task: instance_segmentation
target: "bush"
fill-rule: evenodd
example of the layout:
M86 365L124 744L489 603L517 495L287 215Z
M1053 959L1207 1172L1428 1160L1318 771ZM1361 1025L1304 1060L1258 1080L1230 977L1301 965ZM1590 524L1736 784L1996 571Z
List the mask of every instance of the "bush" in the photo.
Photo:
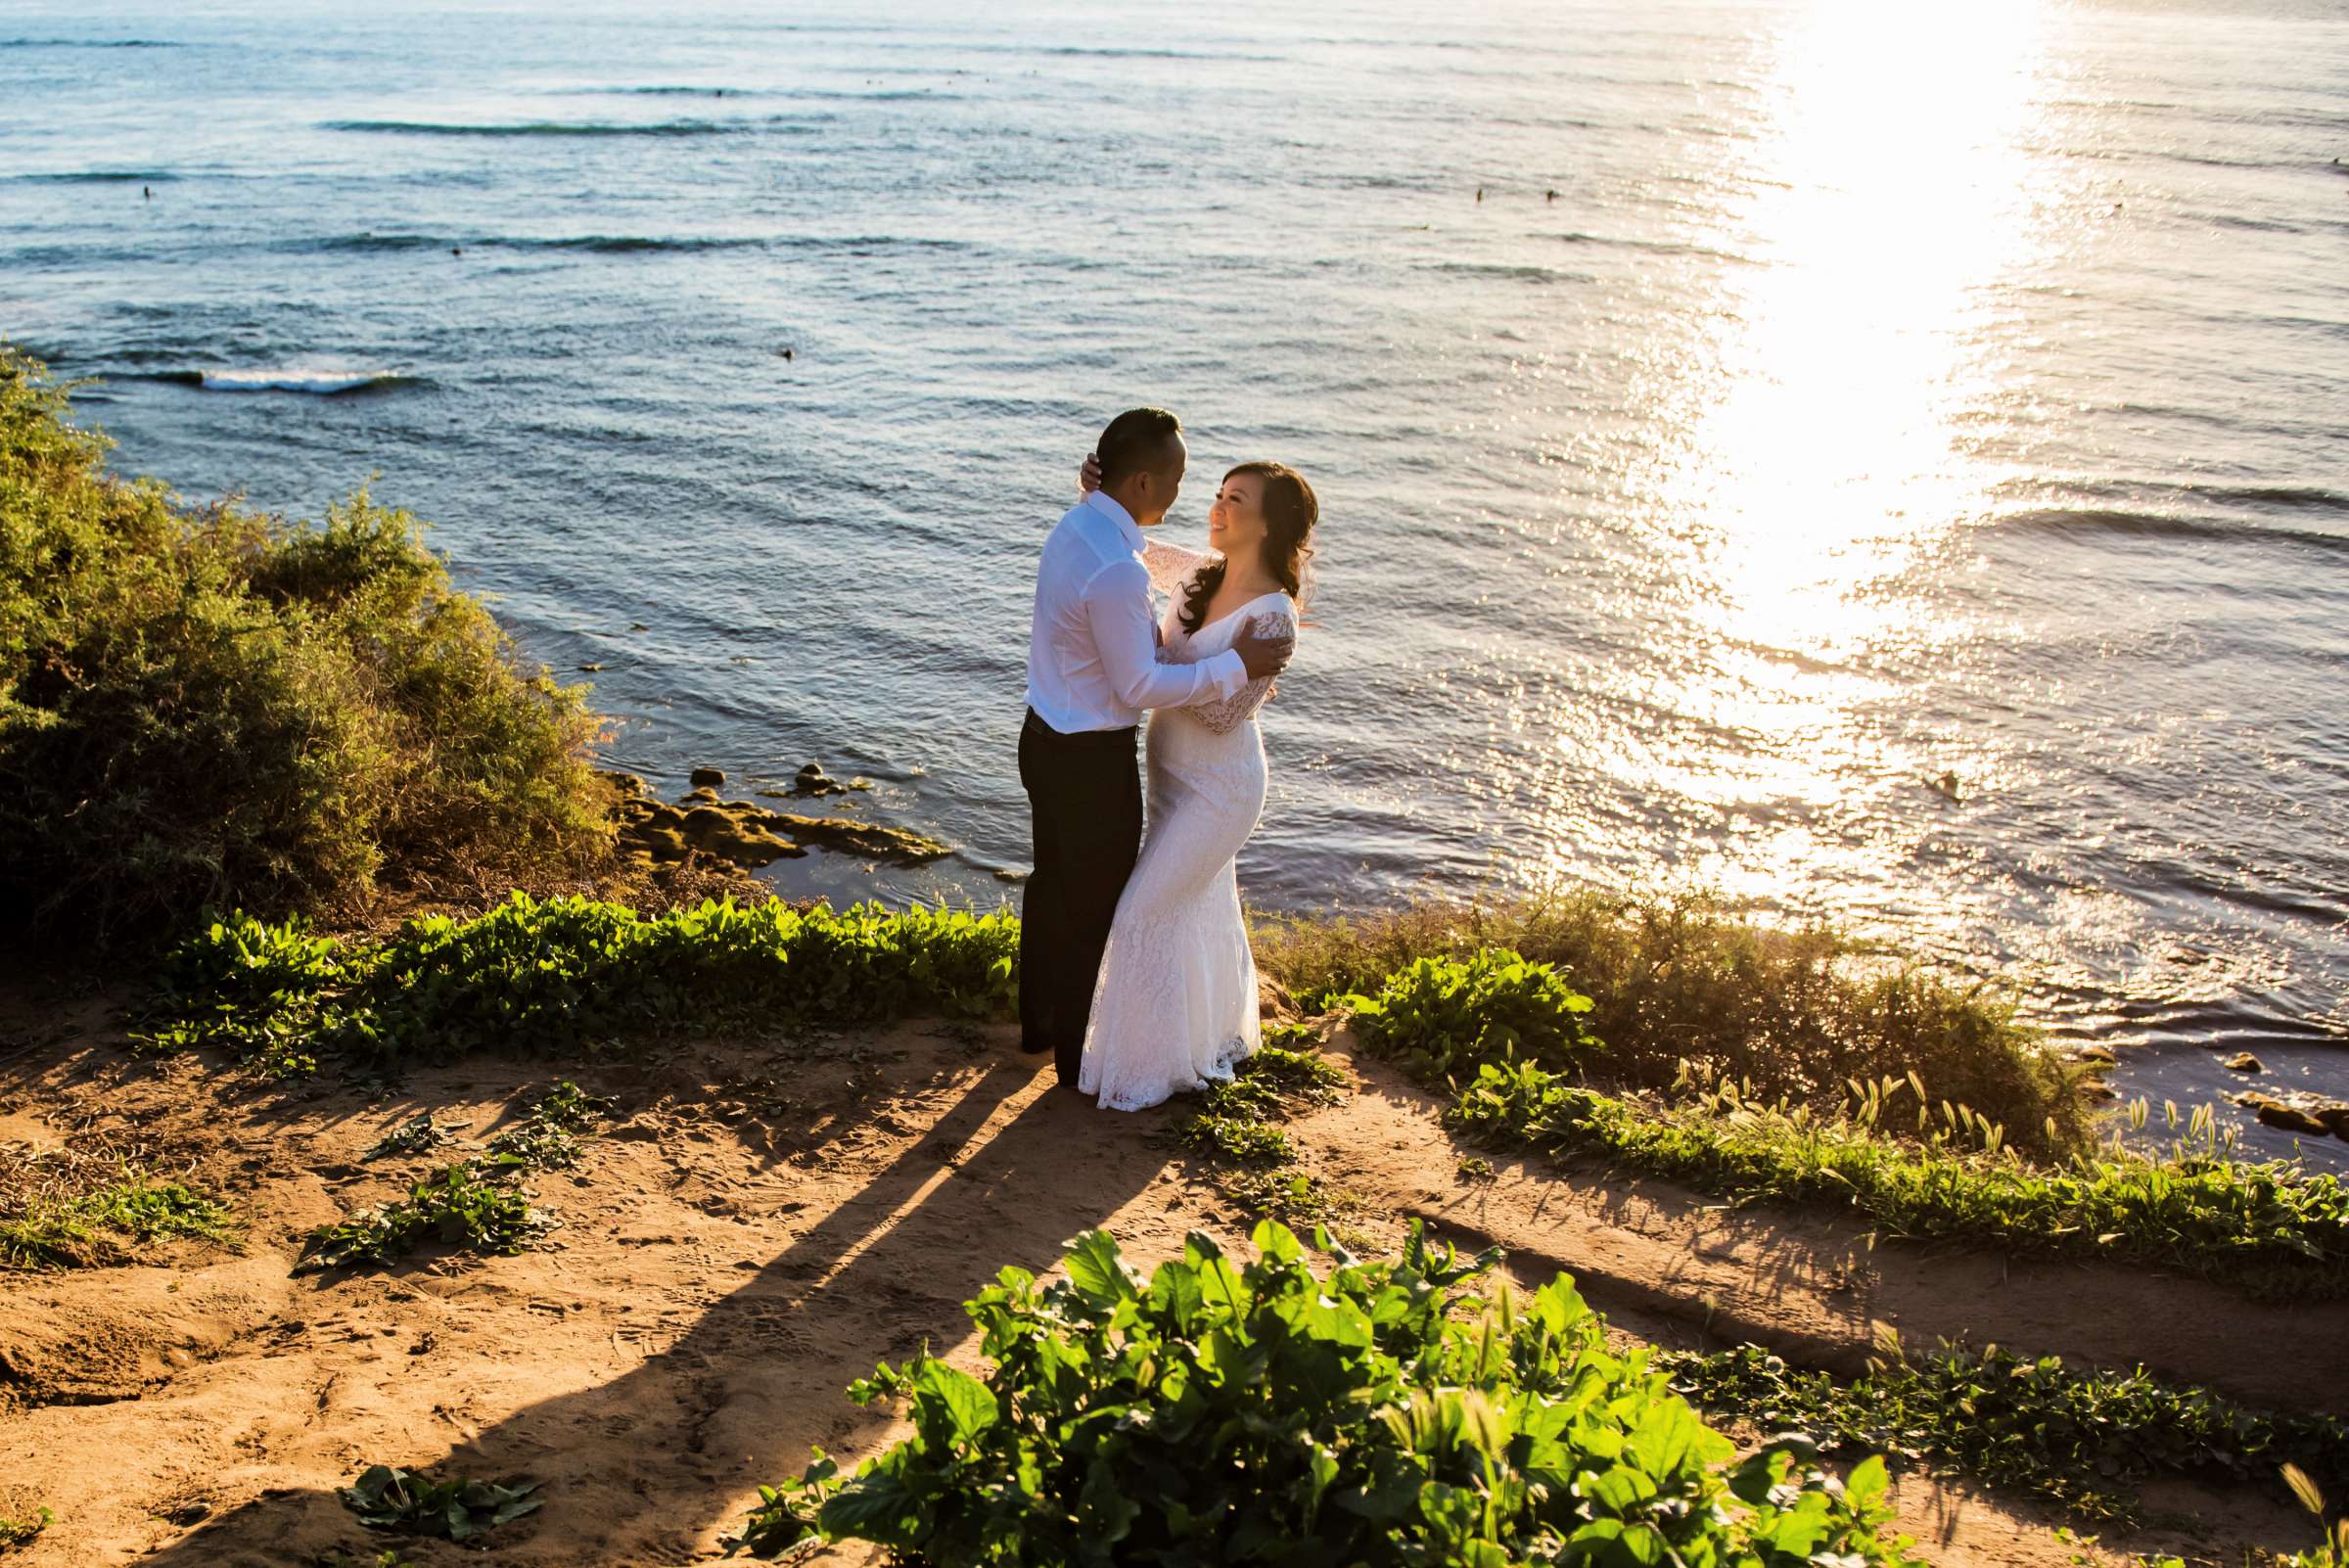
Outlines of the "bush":
M271 1072L307 1070L319 1052L336 1050L382 1065L419 1056L445 1061L480 1047L576 1054L659 1028L733 1021L867 1023L931 1011L957 1017L1005 1016L1016 999L1017 924L1010 916L917 908L896 915L877 905L798 907L774 900L744 906L723 899L648 917L626 906L575 896L541 900L520 893L481 916L413 919L386 942L312 938L295 922L273 924L240 914L213 922L171 952L142 1043L154 1049L221 1045Z
M1497 1255L1463 1266L1424 1248L1416 1229L1401 1261L1367 1266L1339 1254L1328 1276L1316 1276L1292 1233L1268 1222L1256 1229L1257 1261L1236 1270L1204 1233L1143 1282L1100 1230L1073 1242L1064 1282L1044 1287L1016 1268L967 1306L994 1365L983 1381L926 1356L851 1388L857 1403L905 1398L914 1434L844 1480L822 1453L799 1480L766 1490L738 1545L771 1554L813 1535L877 1543L901 1560L946 1564L1373 1565L1650 1564L1766 1568L1914 1562L1906 1538L1883 1542L1885 1469L1868 1459L1840 1488L1803 1465L1800 1448L1776 1443L1744 1461L1648 1368L1645 1353L1610 1354L1600 1321L1561 1278L1524 1302L1497 1280L1488 1301L1459 1294Z
M608 789L590 773L584 750L595 729L580 693L524 666L480 602L456 591L412 516L376 505L363 488L315 526L256 515L230 503L192 512L153 481L122 483L104 471L105 438L69 426L67 396L35 362L0 346L0 908L33 930L113 936L232 901L267 913L354 911L383 884L484 886L572 873L609 854Z
M1832 1114L1842 1103L1845 1083L1917 1072L1934 1091L1992 1119L2027 1151L2058 1152L2087 1145L2091 1111L2075 1089L2077 1071L2040 1050L2037 1034L2013 1021L2011 1003L1982 985L1959 985L1821 926L1782 931L1735 917L1704 895L1651 898L1581 890L1484 907L1433 902L1362 920L1301 917L1259 920L1254 937L1259 966L1311 1009L1328 1006L1425 957L1467 958L1485 947L1504 948L1552 966L1594 1004L1583 1024L1607 1045L1589 1071L1612 1084L1666 1090L1687 1061L1717 1078L1748 1083L1764 1097L1790 1099Z
M1582 1016L1592 1009L1591 999L1573 991L1551 966L1528 961L1506 948L1482 948L1465 960L1424 956L1390 975L1376 996L1349 995L1356 1030L1374 1053L1399 1059L1413 1074L1440 1079L1518 1054L1556 1067L1578 1059L1599 1044L1585 1032Z

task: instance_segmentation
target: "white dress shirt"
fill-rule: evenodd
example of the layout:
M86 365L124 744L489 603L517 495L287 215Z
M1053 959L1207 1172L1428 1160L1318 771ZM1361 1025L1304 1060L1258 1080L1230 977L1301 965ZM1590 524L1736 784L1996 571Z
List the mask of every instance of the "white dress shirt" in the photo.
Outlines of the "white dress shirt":
M1248 682L1239 654L1226 650L1195 664L1160 664L1142 531L1123 505L1097 489L1064 516L1044 543L1034 600L1027 704L1047 725L1063 733L1121 729L1138 724L1141 711L1229 698Z

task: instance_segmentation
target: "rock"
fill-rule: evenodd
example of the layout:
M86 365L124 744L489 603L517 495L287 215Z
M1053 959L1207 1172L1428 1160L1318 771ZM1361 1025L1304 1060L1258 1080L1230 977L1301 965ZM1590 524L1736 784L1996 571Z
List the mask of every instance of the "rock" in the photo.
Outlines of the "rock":
M604 769L593 769L594 775L610 784L619 795L625 799L632 799L644 796L648 793L647 782L640 776L629 772Z
M674 829L663 827L644 827L636 830L631 836L631 841L642 847L652 859L663 862L670 862L683 859L688 852L688 845L683 836Z
M807 852L800 846L767 833L738 829L706 837L696 845L705 851L749 866L762 866L778 858L804 856Z
M722 785L725 781L726 774L720 769L708 766L697 766L690 771L689 784L695 787L714 787Z
M2118 1060L2112 1048L2100 1045L2086 1045L2078 1048L2074 1053L2075 1059L2084 1062L2111 1065Z
M745 819L788 838L894 863L920 863L951 853L950 846L906 829L843 819L768 811L751 803L734 803L742 808Z
M2081 1083L2078 1087L2078 1092L2086 1099L2102 1102L2118 1100L2119 1096L2118 1091L2100 1080L2091 1078Z
M2336 1102L2317 1107L2312 1114L2328 1129L2332 1135L2349 1141L2349 1105Z
M2256 1119L2263 1125L2283 1130L2313 1135L2329 1135L2330 1130L2324 1121L2306 1111L2275 1100L2267 1100L2256 1107Z
M2223 1065L2229 1070L2256 1075L2264 1070L2259 1058L2248 1052L2239 1052L2226 1060Z
M820 762L811 761L799 768L789 789L758 791L760 796L773 799L799 799L836 796L872 788L870 779L857 778L845 782L836 779L825 773Z
M699 786L689 791L682 799L688 802L706 803L714 806L721 800L716 790L708 786Z
M702 840L718 834L737 831L739 825L734 817L716 805L695 807L685 811L680 825L684 836L698 847Z
M603 663L582 663L576 667L580 672L602 672L606 667Z

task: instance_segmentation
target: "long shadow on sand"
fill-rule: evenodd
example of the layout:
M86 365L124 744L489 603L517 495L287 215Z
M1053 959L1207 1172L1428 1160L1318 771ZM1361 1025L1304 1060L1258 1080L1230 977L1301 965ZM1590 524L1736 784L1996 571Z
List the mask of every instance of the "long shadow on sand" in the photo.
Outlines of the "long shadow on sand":
M528 1407L441 1455L407 1454L412 1465L487 1477L526 1472L545 1479L545 1503L534 1527L510 1526L493 1539L497 1562L674 1563L701 1559L709 1529L750 1485L798 1471L812 1442L832 1446L886 1419L847 1404L845 1381L928 1340L944 1348L970 1331L959 1304L1009 1263L1039 1271L1057 1262L1062 1240L1111 1216L1148 1185L1164 1161L1126 1118L1107 1118L1075 1094L1048 1087L964 1160L958 1154L1004 1104L1036 1081L1035 1066L1003 1059L988 1068L949 1110L867 1184L707 1310L676 1342L616 1380ZM142 1561L194 1568L307 1564L323 1532L352 1543L362 1534L332 1489L273 1492L224 1514Z

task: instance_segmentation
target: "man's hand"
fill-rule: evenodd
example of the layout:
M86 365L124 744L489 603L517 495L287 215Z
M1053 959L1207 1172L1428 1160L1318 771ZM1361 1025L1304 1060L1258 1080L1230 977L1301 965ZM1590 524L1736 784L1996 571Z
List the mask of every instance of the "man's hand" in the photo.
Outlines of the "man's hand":
M1240 656L1247 674L1252 681L1279 674L1292 659L1294 648L1294 637L1285 631L1269 635L1258 632L1256 619L1252 617L1243 625L1230 647Z
M1087 495L1101 487L1101 464L1096 454L1088 453L1081 466L1079 484L1081 496Z

